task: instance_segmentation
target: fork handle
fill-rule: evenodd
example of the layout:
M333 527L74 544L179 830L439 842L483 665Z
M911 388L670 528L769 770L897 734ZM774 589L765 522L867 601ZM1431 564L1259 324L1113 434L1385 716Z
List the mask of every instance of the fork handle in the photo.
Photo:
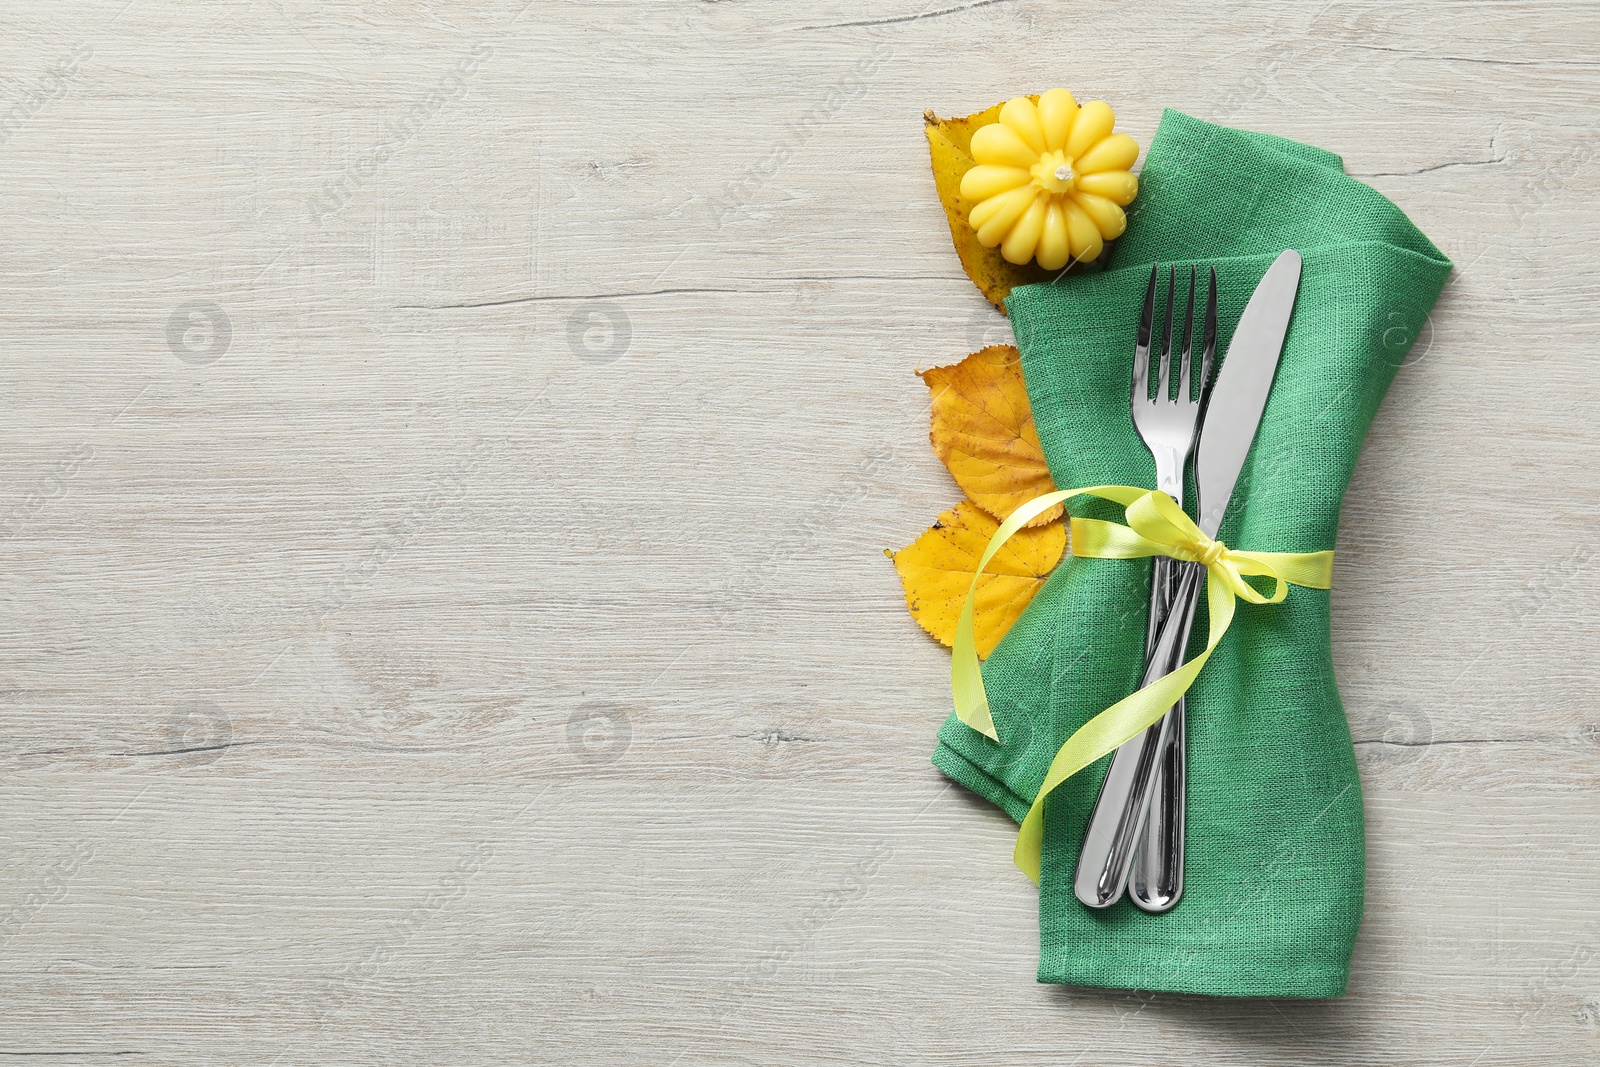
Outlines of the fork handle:
M1178 902L1183 892L1186 802L1186 725L1184 700L1180 700L1167 715L1169 723L1165 744L1157 759L1148 814L1143 826L1127 888L1130 901L1142 911L1158 914L1171 910Z
M1116 902L1125 892L1141 828L1148 817L1155 771L1174 723L1170 713L1116 750L1087 826L1074 881L1074 893L1085 906L1102 909ZM1171 561L1166 565L1177 572L1177 587L1148 658L1140 685L1141 689L1181 666L1197 605L1203 568L1197 564Z
M1183 698L1166 714L1169 721L1165 743L1158 753L1152 781L1152 799L1134 853L1134 861L1126 890L1130 901L1143 911L1160 914L1172 909L1183 892L1186 804L1186 706ZM1158 570L1151 597L1152 622L1146 646L1153 646L1157 629L1156 619L1165 617L1175 591L1174 572L1170 567L1163 568L1168 580L1164 583ZM1158 565L1165 562L1163 557L1155 558Z

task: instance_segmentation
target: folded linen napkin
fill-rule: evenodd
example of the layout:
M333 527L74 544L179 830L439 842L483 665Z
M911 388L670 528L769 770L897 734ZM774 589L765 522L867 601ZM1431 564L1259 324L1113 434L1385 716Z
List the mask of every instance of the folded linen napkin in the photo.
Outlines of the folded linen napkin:
M1276 137L1227 129L1168 110L1149 149L1134 212L1107 271L1016 289L1007 300L1039 436L1057 486L1154 485L1153 462L1133 428L1127 403L1137 314L1153 262L1216 266L1219 283L1219 353L1225 348L1253 288L1278 252L1293 247L1304 257L1300 294L1266 413L1218 537L1234 548L1305 553L1334 547L1342 498L1373 414L1444 285L1451 263L1381 194L1343 174L1338 156ZM1048 799L1041 874L1041 981L1222 995L1328 997L1343 994L1363 905L1364 836L1358 771L1331 664L1328 592L1295 587L1278 606L1240 605L1234 624L1188 694L1189 766L1185 897L1171 913L1147 916L1125 901L1098 912L1076 901L1071 884L1084 829L1108 759L1063 784ZM1057 749L1077 727L1136 688L1143 661L1150 567L1137 561L1067 558L983 665L999 745L952 717L943 725L932 761L947 775L1022 820ZM1075 515L1119 519L1120 507L1081 497L1070 504ZM1191 652L1203 647L1205 610L1202 605Z

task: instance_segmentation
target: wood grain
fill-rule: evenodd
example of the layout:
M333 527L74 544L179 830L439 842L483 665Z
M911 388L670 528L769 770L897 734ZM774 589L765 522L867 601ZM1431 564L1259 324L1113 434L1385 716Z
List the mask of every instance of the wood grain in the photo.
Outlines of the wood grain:
M977 1064L1573 1064L1595 1060L1600 1039L1597 645L1600 634L1600 441L1595 384L1596 129L1600 28L1588 3L1054 4L1039 0L683 4L29 4L6 0L0 41L1 335L4 339L0 795L0 1055L65 1063ZM1114 102L1125 127L1146 145L1164 107L1318 143L1403 206L1459 266L1367 443L1341 533L1335 658L1362 764L1370 837L1368 908L1348 998L1330 1003L1236 1001L1036 986L1035 891L1009 867L1009 823L940 779L926 757L947 704L946 657L909 619L882 549L906 544L958 495L926 444L926 391L912 373L1009 336L958 269L927 172L921 113L961 114L1058 82Z

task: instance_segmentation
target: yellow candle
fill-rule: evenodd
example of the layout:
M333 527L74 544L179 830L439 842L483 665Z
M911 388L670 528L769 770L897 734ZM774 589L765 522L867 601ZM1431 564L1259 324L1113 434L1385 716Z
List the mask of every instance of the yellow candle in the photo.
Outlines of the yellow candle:
M999 121L978 128L971 137L971 154L977 164L961 178L961 195L974 204L967 219L983 246L999 247L1005 260L1020 265L1035 259L1044 269L1060 269L1072 261L1088 261L1100 256L1104 241L1118 237L1127 226L1123 208L1137 195L1137 179L1128 169L1138 157L1139 145L1128 135L1113 133L1114 113L1105 102L1094 101L1080 107L1065 89L1051 89L1036 104L1024 96L1008 101L1000 111Z

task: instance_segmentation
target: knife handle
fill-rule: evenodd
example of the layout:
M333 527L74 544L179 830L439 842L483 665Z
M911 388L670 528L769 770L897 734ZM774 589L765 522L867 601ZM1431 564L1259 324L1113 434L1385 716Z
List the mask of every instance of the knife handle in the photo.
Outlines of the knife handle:
M1148 817L1154 773L1172 727L1172 717L1164 714L1160 720L1116 750L1087 826L1074 881L1075 896L1088 907L1105 908L1116 902L1126 889L1140 830ZM1199 597L1200 581L1206 570L1198 564L1174 562L1168 565L1179 572L1177 591L1147 659L1140 689L1177 669L1182 663Z

